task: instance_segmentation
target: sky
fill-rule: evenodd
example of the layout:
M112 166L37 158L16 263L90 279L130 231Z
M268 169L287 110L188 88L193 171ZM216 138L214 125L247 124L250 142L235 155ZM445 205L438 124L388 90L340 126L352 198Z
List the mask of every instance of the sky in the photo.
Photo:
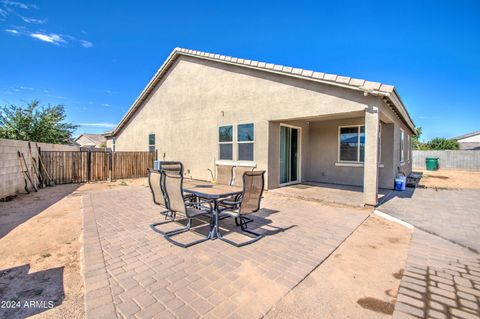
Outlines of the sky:
M20 1L0 0L0 105L12 104L22 105L37 98L44 105L64 104L68 116L67 121L80 125L76 133L100 133L111 129L116 125L173 49L180 47L358 78L395 85L415 124L423 128L423 140L439 137L452 137L480 129L480 1L251 1Z

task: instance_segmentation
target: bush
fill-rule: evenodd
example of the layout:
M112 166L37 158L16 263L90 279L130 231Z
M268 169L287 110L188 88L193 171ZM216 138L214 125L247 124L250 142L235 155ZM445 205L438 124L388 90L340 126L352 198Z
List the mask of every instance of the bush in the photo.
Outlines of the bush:
M444 138L435 138L433 139L427 143L429 149L434 150L457 150L459 149L459 145L457 141Z

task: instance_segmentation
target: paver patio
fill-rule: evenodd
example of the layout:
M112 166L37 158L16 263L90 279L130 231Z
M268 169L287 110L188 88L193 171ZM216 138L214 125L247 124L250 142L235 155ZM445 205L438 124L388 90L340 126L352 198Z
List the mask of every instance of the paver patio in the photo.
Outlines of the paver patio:
M140 318L194 318L198 317L221 318L257 318L262 316L283 296L300 282L338 247L368 215L367 211L353 208L331 207L314 202L288 198L266 192L262 204L263 209L254 216L255 222L252 227L266 235L263 239L251 245L237 248L219 240L210 241L185 249L170 244L160 235L149 228L149 224L164 219L158 214L161 208L153 204L149 189L141 187L126 188L86 194L83 199L84 223L84 254L87 318L135 317ZM236 235L228 232L234 228L231 220L222 220L223 232L230 236ZM208 227L201 227L198 232L206 232Z
M480 255L450 242L437 236L415 229L412 238L409 254L400 287L393 317L394 319L405 318L480 318Z
M401 283L393 318L480 318L480 254L476 253L480 250L480 213L480 190L472 189L447 190L425 189L421 188L392 193L393 197L380 206L379 210L405 221L415 226L405 270Z
M407 222L420 229L471 249L480 252L480 189L474 189L442 190L433 189L408 189L402 192L393 192L389 194L386 200L378 209L383 212Z

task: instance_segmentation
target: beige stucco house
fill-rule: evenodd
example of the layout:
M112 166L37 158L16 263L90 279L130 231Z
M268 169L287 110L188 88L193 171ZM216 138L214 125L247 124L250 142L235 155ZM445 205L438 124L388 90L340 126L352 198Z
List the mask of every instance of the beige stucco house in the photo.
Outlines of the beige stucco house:
M462 150L480 150L480 131L475 131L470 133L459 136L453 138L453 140L456 140L459 144L459 149Z
M77 144L82 147L97 148L105 147L106 145L106 137L101 134L94 134L84 133L80 135L73 141Z
M270 189L293 183L310 182L322 182L363 186L365 204L373 205L377 203L378 188L391 188L398 169L407 174L411 171L411 137L416 133L414 124L394 87L389 85L330 74L191 50L175 48L115 129L107 133L107 146L118 150L157 150L159 159L183 161L187 177L209 180L217 164L255 167L266 171L266 185Z

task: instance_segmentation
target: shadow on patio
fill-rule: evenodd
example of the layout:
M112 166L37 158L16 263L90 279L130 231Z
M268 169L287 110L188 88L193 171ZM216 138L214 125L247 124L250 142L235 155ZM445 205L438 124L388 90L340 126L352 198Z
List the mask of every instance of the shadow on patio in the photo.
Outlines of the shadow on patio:
M297 226L298 225L293 225L282 227L273 225L273 221L271 219L267 218L272 214L280 213L280 211L266 208L262 208L256 213L247 216L254 221L247 225L247 229L257 232L266 237L275 235L279 233L287 231ZM202 238L203 237L207 236L210 229L209 225L210 221L208 217L202 217L198 219L194 219L191 230L180 235L175 239L180 242L184 243ZM230 239L238 243L252 239L249 236L241 231L240 227L235 224L234 218L226 218L220 220L220 231L223 237ZM187 224L187 219L180 216L173 222L156 227L162 231L170 231L179 228L185 227ZM163 217L159 216L159 221L163 221Z

